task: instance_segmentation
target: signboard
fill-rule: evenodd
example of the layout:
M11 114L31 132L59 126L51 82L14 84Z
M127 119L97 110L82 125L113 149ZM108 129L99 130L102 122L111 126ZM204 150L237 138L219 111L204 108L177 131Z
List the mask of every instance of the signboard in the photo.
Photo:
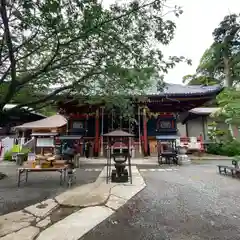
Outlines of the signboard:
M160 120L158 124L159 124L159 128L164 129L171 129L172 127L172 121L167 120L169 121L165 120Z
M37 142L36 146L39 147L52 147L56 146L54 144L54 138L37 138Z
M177 131L176 120L174 117L168 117L168 118L166 117L162 118L159 116L157 120L156 127L156 131L159 132L163 133L166 132L166 133L169 132L175 132Z
M83 121L73 121L72 128L75 129L80 129L84 128L84 126Z

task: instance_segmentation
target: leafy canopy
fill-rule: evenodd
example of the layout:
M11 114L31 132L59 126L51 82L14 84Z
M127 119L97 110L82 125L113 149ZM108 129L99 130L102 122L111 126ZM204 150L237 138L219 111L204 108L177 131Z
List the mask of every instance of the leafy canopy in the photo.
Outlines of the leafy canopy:
M157 80L162 73L166 73L169 68L173 68L176 63L184 60L184 58L175 56L165 59L161 51L162 46L168 44L173 39L176 26L174 22L166 18L166 13L170 12L178 16L183 12L178 6L168 7L165 0L132 0L127 3L117 3L105 8L100 1L94 0L17 0L13 1L1 0L1 7L0 12L1 20L0 59L1 63L0 82L0 116L5 104L12 102L19 102L18 108L25 106L33 108L40 108L52 102L57 94L86 95L95 95L108 96L107 99L114 100L111 96L143 92L152 82Z

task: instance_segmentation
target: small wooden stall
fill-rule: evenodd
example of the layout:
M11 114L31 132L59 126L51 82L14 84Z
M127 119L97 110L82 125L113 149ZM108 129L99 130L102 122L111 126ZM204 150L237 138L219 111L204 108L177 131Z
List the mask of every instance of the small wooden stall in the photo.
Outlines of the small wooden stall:
M112 182L128 182L129 179L131 184L132 184L132 180L131 161L131 152L130 141L130 137L134 137L134 135L124 131L120 130L116 130L103 135L103 137L107 137L108 147L108 151L109 151L107 159L107 175L106 182L108 183L110 176ZM113 147L116 143L120 143L120 145L124 145L128 148L124 148L124 151L116 152ZM111 169L112 164L114 164L115 168L116 169ZM128 166L128 170L127 171L126 166Z
M56 139L60 134L60 133L64 132L67 124L67 119L63 116L58 114L38 121L24 124L14 128L18 131L22 131L31 130L32 134L33 146L31 146L31 154L29 152L27 164L26 162L22 168L18 168L18 187L22 181L21 176L24 175L23 181L28 182L28 172L44 172L48 171L60 173L60 185L66 180L66 176L68 167L65 160L60 160L59 157L55 153L55 145Z

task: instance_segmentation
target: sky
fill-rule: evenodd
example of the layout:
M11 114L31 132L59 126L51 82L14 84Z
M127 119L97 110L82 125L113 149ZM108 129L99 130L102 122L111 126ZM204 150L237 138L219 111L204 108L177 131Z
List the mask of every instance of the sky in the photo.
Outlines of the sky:
M168 5L172 6L176 5L181 6L184 12L180 17L176 19L169 16L170 19L175 20L177 27L175 37L172 42L161 50L165 56L183 56L192 60L192 65L190 66L185 63L179 64L165 76L165 82L172 83L181 84L183 76L190 74L194 74L201 57L206 49L211 45L213 41L212 32L219 24L222 19L227 15L231 13L240 13L240 0L167 0ZM104 4L114 3L114 0L103 0ZM117 0L120 1L128 1L126 0Z
M169 71L165 78L165 81L171 83L182 83L182 77L188 74L194 74L199 62L202 55L207 48L211 45L213 41L212 32L218 25L223 18L230 13L240 13L240 0L171 0L170 2L177 5L182 6L184 13L175 21L177 25L176 35L170 45L163 49L163 52L166 56L171 55L182 55L192 60L193 63L191 67L186 64L180 64L173 69Z

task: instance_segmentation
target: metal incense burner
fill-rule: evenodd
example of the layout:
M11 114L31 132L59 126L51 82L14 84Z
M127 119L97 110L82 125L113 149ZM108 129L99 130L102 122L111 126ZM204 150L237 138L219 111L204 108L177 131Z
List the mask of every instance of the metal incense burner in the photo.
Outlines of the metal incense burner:
M107 137L108 141L108 146L107 151L108 149L107 166L107 180L106 178L107 184L110 178L112 182L128 182L130 179L130 183L132 183L132 179L131 162L130 138L134 136L134 135L124 131L120 130L116 130L109 133L103 135L103 137ZM113 165L115 169L111 169Z
M113 161L116 163L114 164L115 168L116 169L112 170L111 177L112 182L128 182L128 170L126 169L126 165L128 158L129 157L131 157L127 155L129 154L122 153L124 154L112 154Z

